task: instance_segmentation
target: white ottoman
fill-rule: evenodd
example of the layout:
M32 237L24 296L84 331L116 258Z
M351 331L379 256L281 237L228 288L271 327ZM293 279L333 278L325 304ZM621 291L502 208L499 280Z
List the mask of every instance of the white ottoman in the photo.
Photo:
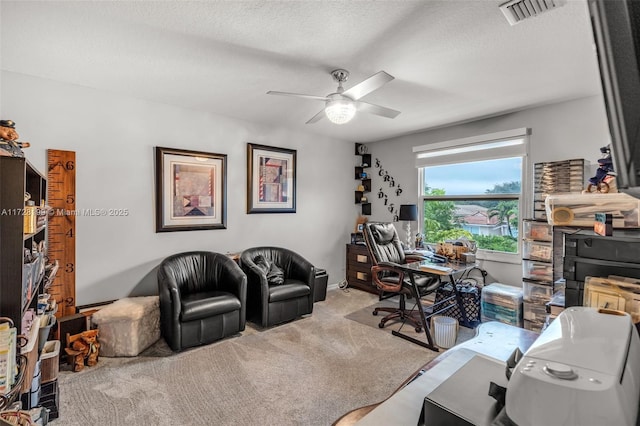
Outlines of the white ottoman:
M143 297L134 297L121 299L101 309L92 315L92 322L99 330L100 356L110 357L127 356L136 356L158 340L160 336L159 296L145 296Z

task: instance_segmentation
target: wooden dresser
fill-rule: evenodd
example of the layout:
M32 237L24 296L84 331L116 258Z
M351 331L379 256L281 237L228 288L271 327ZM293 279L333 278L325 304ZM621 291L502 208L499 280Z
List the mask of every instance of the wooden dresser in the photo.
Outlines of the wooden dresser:
M372 265L369 252L365 245L357 244L346 244L346 274L349 287L360 289L371 293L378 294L378 290L372 282L371 275L371 269Z

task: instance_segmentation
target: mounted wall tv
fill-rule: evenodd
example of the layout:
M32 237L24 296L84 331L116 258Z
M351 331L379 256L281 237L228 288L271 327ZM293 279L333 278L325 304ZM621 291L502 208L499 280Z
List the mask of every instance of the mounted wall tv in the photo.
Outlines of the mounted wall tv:
M640 197L640 22L640 0L588 0L588 3L597 52L601 79L611 138L611 152L617 177L617 185L620 190L636 197Z

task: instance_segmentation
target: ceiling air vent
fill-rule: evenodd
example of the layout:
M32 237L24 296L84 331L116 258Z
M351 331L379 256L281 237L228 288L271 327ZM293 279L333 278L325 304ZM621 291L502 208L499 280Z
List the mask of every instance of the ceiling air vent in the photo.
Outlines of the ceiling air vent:
M499 6L501 10L509 22L512 26L526 19L538 16L540 14L559 7L565 4L567 0L511 0Z

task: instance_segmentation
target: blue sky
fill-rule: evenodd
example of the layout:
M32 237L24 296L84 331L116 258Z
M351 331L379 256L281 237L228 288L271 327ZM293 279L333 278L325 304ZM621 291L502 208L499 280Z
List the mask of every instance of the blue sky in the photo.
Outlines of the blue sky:
M521 158L505 158L507 159L488 160L459 164L436 166L429 167L425 169L425 180L427 185L432 188L436 188L445 189L447 195L469 195L484 194L488 189L492 189L495 184L521 180Z

